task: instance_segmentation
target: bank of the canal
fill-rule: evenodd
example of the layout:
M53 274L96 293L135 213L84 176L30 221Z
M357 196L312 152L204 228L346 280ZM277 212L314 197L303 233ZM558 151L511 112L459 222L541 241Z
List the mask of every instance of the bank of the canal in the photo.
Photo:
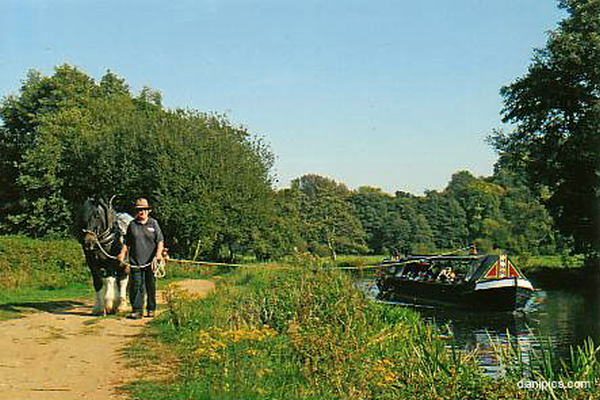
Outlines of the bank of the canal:
M454 316L446 320L456 332L453 339L439 314L428 318L426 311L374 303L355 286L351 274L337 270L329 263L313 259L303 259L291 264L242 268L217 278L217 290L206 299L198 299L173 290L169 291L168 308L127 352L136 365L143 365L146 378L129 386L131 397L139 399L239 398L248 399L341 399L352 398L437 399L474 398L487 399L550 398L549 391L531 391L518 386L521 376L513 373L492 377L480 368L480 360L461 347L470 340L474 349L484 335ZM0 271L4 300L9 302L38 300L47 296L68 296L74 281L87 284L81 289L89 295L89 276L77 244L71 241L35 241L19 237L2 237L0 241ZM537 315L539 320L547 317L549 330L563 331L575 321L583 321L594 315L594 299L580 298L577 292L569 296L547 292L546 310ZM577 356L574 364L562 370L553 366L534 378L539 380L594 381L600 372L593 348ZM558 398L571 399L596 397L600 394L595 386L584 390L561 391ZM198 276L198 268L177 268L169 269L170 278ZM518 333L524 324L516 320L512 332ZM589 311L571 313L582 305ZM505 346L490 351L501 352L510 347ZM496 331L501 334L502 322L498 322ZM211 272L203 268L202 277Z
M159 348L170 352L168 359L180 360L176 372L167 379L142 381L130 387L134 398L145 399L172 398L331 399L431 399L481 398L486 399L550 398L547 391L529 391L518 384L521 379L512 368L506 368L507 374L493 377L485 374L471 352L460 350L444 329L423 320L422 314L411 309L372 302L358 289L348 274L334 269L319 260L305 259L281 268L243 268L219 281L216 292L202 301L176 292L170 293L168 310L153 325L148 335L164 345L136 349L136 357L162 359L154 353ZM536 379L586 380L595 381L600 369L596 358L577 357L577 368L539 369ZM559 392L560 398L587 398L600 394L595 383L591 388Z

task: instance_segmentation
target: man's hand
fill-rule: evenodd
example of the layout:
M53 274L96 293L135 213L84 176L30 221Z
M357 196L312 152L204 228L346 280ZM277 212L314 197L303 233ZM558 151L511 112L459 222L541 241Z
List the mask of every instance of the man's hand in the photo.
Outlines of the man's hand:
M117 260L121 263L123 263L125 259L126 253L127 255L127 250L128 250L126 245L123 245L122 249L121 250L117 256Z
M164 242L162 241L160 241L157 246L155 257L158 261L162 261L164 258L164 250L165 252Z

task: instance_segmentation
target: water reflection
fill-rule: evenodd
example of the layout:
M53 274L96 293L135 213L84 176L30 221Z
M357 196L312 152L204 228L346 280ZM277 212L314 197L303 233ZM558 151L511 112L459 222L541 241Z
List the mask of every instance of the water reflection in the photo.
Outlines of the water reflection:
M570 346L582 345L587 338L591 337L595 343L600 343L600 293L595 289L568 290L550 289L538 291L530 301L524 311L504 313L494 312L475 312L456 309L428 307L410 304L390 303L392 305L408 306L416 309L426 321L433 322L454 338L454 344L468 351L477 351L481 364L490 374L498 373L498 362L495 357L494 347L506 347L512 344L514 349L520 349L523 361L527 362L531 354L541 346L548 347L547 343L540 343L540 340L549 342L556 355L566 357L569 353ZM377 289L373 279L364 279L358 285L371 297L376 299Z

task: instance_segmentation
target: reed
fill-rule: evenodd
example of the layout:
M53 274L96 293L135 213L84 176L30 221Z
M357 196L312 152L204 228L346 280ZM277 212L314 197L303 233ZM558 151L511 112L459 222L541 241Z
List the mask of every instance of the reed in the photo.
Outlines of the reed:
M599 398L600 390L598 386L600 375L600 362L599 358L600 346L596 346L590 337L581 346L571 346L567 357L558 357L554 343L549 337L536 337L533 342L539 345L524 348L519 340L507 333L505 339L489 336L489 340L493 346L494 352L501 368L501 376L497 379L511 386L526 390L527 398L540 399L586 399ZM531 388L527 391L527 385L523 382L533 382L540 387Z

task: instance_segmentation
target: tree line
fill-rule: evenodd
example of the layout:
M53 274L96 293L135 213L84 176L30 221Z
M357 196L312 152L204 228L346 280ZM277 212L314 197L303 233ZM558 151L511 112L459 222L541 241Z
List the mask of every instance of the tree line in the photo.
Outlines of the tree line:
M535 50L528 72L500 90L504 103L501 114L515 129L493 132L488 139L500 156L491 177L476 177L466 171L457 171L442 191L428 191L422 197L400 191L391 195L371 186L351 190L343 183L318 175L305 175L294 180L290 188L275 190L272 169L274 156L267 144L244 128L232 125L225 116L186 109L169 110L162 106L161 94L147 87L134 95L124 79L109 71L97 81L71 65L58 66L50 77L33 71L28 74L17 94L5 96L0 105L0 234L26 234L35 237L73 235L78 206L87 196L117 196L124 200L142 196L152 199L173 251L180 255L231 259L237 254L253 254L260 259L275 259L301 250L334 257L339 253L374 254L449 250L474 242L485 250L496 248L519 253L552 253L569 249L586 255L588 261L600 260L600 22L600 0L560 0L559 4L568 16L550 33L545 48Z
M73 66L65 65L56 68L51 77L30 71L17 95L6 96L0 107L3 125L0 131L1 231L37 237L76 235L78 206L88 197L118 195L124 209L128 200L142 195L151 199L173 250L181 255L231 259L237 254L252 254L261 259L275 259L301 250L334 257L339 253L360 254L387 254L457 248L476 240L484 248L499 247L518 252L555 252L557 243L550 217L535 196L508 173L499 172L490 178L477 178L465 171L456 173L445 190L418 196L398 191L393 196L370 186L351 191L345 184L317 175L305 175L294 180L288 189L275 190L272 173L273 155L267 145L243 128L235 127L223 116L182 109L170 110L163 108L161 94L146 87L134 96L124 79L109 71L98 82Z
M273 158L268 146L242 128L233 126L224 116L183 109L169 110L163 107L160 93L146 87L134 96L124 79L109 71L98 82L71 65L61 65L48 77L32 70L23 82L18 95L5 96L0 106L0 114L3 123L0 129L0 226L2 233L24 234L35 237L76 235L78 206L88 197L100 196L107 199L114 195L123 200L144 196L152 199L172 248L179 253L192 251L217 257L225 248L233 252L233 246L250 246L256 228L267 216L273 199L271 170Z
M441 191L427 191L422 197L400 191L392 195L374 187L364 186L352 191L344 184L323 176L309 174L293 180L290 188L276 192L276 196L283 200L278 203L286 206L285 214L292 217L288 231L293 231L301 249L323 256L335 257L337 253L350 254L384 254L395 255L453 250L467 247L474 243L483 251L490 251L496 248L516 253L543 254L553 254L566 248L565 240L555 231L552 219L537 197L508 172L498 171L489 178L476 177L467 171L459 171L453 175L447 187Z

